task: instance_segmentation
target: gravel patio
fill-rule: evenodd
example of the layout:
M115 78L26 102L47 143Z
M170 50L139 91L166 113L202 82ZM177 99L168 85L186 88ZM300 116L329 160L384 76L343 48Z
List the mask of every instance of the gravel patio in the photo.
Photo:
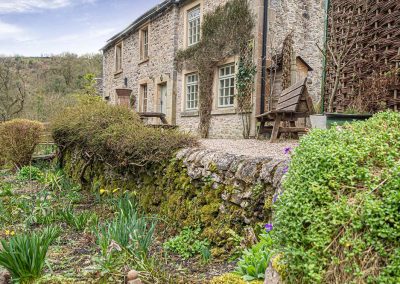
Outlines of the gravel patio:
M277 143L271 143L265 140L247 139L201 139L200 142L201 146L207 149L220 151L232 154L240 155L244 155L252 157L268 157L281 158L285 157L285 148L295 148L298 144L298 140L287 140L281 141Z

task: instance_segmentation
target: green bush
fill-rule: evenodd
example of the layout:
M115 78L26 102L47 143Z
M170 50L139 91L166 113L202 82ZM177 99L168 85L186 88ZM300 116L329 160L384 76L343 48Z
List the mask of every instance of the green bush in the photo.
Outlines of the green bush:
M39 142L41 132L44 130L43 124L39 122L21 119L16 119L0 124L0 160L4 163L11 163L14 167L20 168L30 163L33 154L36 146Z
M260 241L249 249L246 249L243 253L242 257L238 260L237 266L236 273L242 276L244 280L249 281L265 278L265 272L268 266L272 256L273 242L270 234L262 234L260 237Z
M30 181L28 180L40 181L43 179L43 175L42 171L38 168L34 166L23 166L18 172L17 179L21 181Z
M215 278L211 279L210 284L245 284L250 283L246 281L245 281L238 275L231 273L227 273L220 276L214 277ZM264 282L251 282L252 283L256 284L261 284Z
M42 231L29 234L16 235L8 240L1 240L2 249L0 251L0 265L7 269L10 273L14 282L25 283L31 283L42 276L46 255L50 244L59 236L60 232L59 228L51 227Z
M204 261L208 261L210 257L209 248L210 245L208 240L200 240L199 236L201 231L200 228L194 229L194 230L185 226L180 233L180 234L170 239L164 243L164 249L167 251L171 251L177 253L185 259L191 258L196 255L201 255Z
M304 137L295 152L284 185L285 191L275 204L274 229L274 245L281 250L283 263L287 266L286 279L287 283L399 283L400 279L400 142L400 113L386 112L378 114L369 120L327 130L313 130L308 136Z
M191 145L196 142L193 138L185 134L180 133L175 130L165 130L146 127L141 121L136 113L124 107L107 105L104 101L90 100L81 102L75 106L67 109L58 116L54 121L52 125L53 137L61 149L70 149L81 150L84 159L91 161L100 160L112 165L119 167L136 166L141 166L151 163L161 162L169 158L179 148Z

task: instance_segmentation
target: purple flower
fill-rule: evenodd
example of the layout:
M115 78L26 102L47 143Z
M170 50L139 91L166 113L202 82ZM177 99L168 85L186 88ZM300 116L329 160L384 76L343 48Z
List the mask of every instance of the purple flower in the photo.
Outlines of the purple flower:
M289 166L285 166L283 170L283 174L286 174L288 172L289 168Z
M285 155L287 155L291 153L292 152L292 148L290 147L286 147L284 150Z
M269 232L273 230L273 225L269 223L265 225L266 232Z
M275 203L276 202L278 198L278 194L275 194L273 197L273 198L272 202Z

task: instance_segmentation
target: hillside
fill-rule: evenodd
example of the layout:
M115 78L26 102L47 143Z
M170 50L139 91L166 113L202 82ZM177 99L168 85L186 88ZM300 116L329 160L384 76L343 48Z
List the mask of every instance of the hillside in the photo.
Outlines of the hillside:
M11 90L8 95L4 95L7 92L4 83L0 82L0 96L8 98L2 101L8 101L8 105L12 104L14 98L21 95L18 92L22 85L24 91L23 106L23 110L17 114L11 114L9 118L19 117L43 121L48 121L51 116L64 105L68 105L72 100L74 94L83 92L84 86L88 83L85 75L90 74L94 77L101 77L102 69L102 59L101 54L94 54L79 56L67 53L61 55L45 57L1 57L0 72L2 72L3 77L10 78ZM5 109L4 102L1 108Z

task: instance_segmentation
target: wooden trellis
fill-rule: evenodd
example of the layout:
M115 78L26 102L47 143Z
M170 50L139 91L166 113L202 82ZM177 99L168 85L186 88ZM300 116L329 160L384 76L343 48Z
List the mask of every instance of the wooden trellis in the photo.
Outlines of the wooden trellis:
M329 100L335 87L335 78L338 77L337 92L332 105L334 111L341 112L345 111L350 107L362 107L367 111L373 112L385 108L400 110L400 0L332 0L328 13L328 36L327 45L331 50L331 54L327 51L327 60L325 94L325 110L328 110ZM336 58L332 56L334 51L338 54L344 53L342 65L339 72L335 65Z

